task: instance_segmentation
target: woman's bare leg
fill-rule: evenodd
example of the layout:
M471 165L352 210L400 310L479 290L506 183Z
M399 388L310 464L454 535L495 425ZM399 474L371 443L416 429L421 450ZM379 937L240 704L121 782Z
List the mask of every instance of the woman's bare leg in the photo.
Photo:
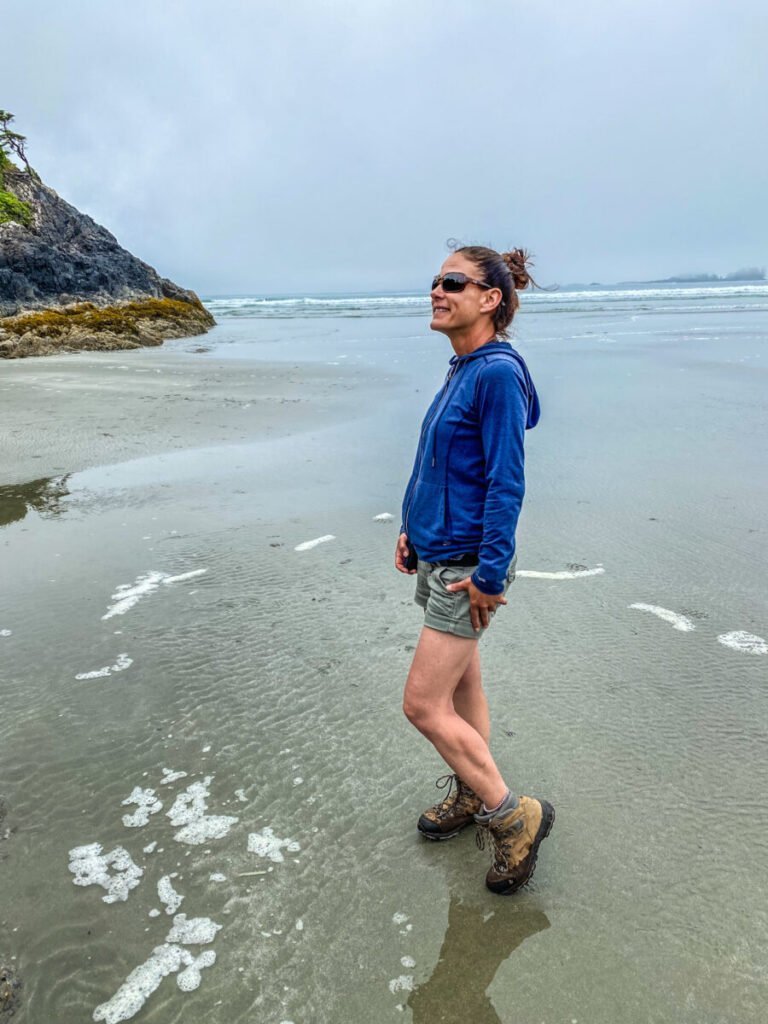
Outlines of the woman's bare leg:
M406 684L403 707L408 720L430 740L452 770L476 792L488 807L496 807L506 794L507 788L491 756L487 740L477 728L458 713L454 703L454 696L460 681L469 673L458 702L482 729L486 729L487 705L484 714L477 693L479 670L478 641L435 630L425 626L422 631Z
M482 680L479 651L479 644L476 644L473 657L459 682L453 695L453 704L457 714L472 726L482 737L488 746L490 742L490 724L488 706L485 694L482 687Z

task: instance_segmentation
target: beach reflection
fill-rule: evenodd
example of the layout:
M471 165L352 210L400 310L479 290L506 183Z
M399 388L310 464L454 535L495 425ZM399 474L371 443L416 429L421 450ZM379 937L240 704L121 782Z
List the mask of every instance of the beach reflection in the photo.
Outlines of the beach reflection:
M500 1024L500 1019L486 992L500 966L525 939L551 927L546 914L540 910L514 908L505 903L492 913L484 907L466 905L452 895L447 929L436 967L427 982L414 988L407 1005L412 1009L414 1024L489 1024Z
M60 501L70 493L67 484L69 474L59 477L44 478L21 484L13 484L0 487L0 527L23 519L29 510L33 509L43 516L55 516L63 511Z

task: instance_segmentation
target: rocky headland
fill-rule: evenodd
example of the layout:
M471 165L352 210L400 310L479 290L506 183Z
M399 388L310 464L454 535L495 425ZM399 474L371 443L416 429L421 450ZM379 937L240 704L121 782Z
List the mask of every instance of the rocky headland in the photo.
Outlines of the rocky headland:
M109 231L59 197L55 191L43 183L31 168L20 169L0 146L0 357L10 358L86 349L97 350L126 349L158 345L167 339L204 334L216 322L195 294L160 276L154 269L121 247Z

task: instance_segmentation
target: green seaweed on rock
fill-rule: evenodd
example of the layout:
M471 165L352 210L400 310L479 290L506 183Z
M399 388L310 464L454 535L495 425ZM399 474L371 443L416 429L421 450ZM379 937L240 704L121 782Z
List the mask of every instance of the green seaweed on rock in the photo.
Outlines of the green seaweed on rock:
M186 321L197 314L204 323L207 318L206 311L187 302L164 298L125 303L121 305L100 308L91 303L83 303L59 310L46 310L3 319L0 323L2 330L12 335L20 336L30 332L42 337L55 338L67 334L74 329L139 336L141 332L139 324L143 321Z
M9 192L0 189L0 224L12 221L16 221L27 227L30 225L32 217L31 210L28 204L18 199Z

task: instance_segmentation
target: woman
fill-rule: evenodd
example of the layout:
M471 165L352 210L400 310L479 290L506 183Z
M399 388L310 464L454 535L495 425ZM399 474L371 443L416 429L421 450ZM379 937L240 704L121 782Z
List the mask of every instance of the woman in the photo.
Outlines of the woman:
M549 803L510 792L491 755L488 706L482 687L478 642L498 607L507 603L504 595L515 573L515 531L524 493L524 432L539 421L539 399L523 359L504 338L518 305L517 291L532 284L524 250L502 254L481 246L455 249L431 284L432 329L447 334L454 350L447 378L424 418L413 471L403 502L403 519L394 562L400 572L417 575L415 601L425 609L425 622L406 683L403 708L410 722L431 741L455 774L445 777L449 795L421 816L417 828L426 839L449 839L473 821L479 826L478 839L490 838L494 860L485 880L489 890L501 894L513 893L532 877L539 845L551 830L555 811Z

